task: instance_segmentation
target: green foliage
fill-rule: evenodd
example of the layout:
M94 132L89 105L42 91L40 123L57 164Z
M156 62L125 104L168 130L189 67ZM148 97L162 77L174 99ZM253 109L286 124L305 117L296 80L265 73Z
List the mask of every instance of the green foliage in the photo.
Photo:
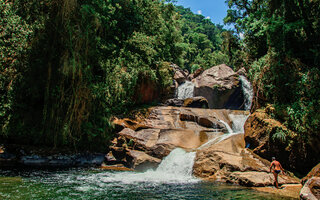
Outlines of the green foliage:
M1 57L10 58L10 55L17 55L18 65L7 64L8 59L1 59L1 71L6 72L5 67L28 67L20 71L20 79L15 85L10 96L8 90L0 92L7 94L1 98L1 115L5 117L1 122L1 126L6 128L6 138L14 142L29 144L38 144L54 146L73 146L78 149L84 145L88 148L103 147L112 135L111 117L116 114L123 113L139 103L139 97L136 91L142 80L147 80L160 90L166 88L172 83L170 70L165 61L181 64L183 50L181 46L182 38L179 28L178 16L172 4L159 1L139 0L135 1L127 0L108 1L100 0L88 1L60 0L52 2L30 0L26 1L14 1L14 3L1 2L1 16L0 27L9 33L5 40L1 36ZM1 84L2 88L8 88L13 75L4 74ZM26 53L26 45L31 50ZM22 54L25 60L19 58ZM28 38L32 32L36 33Z
M286 127L298 134L297 137L287 138L281 130L274 134L273 139L277 139L281 141L289 140L287 144L299 144L303 147L301 150L306 157L307 144L316 143L319 141L319 131L320 116L318 112L320 105L319 81L320 75L319 66L320 54L320 25L319 21L320 17L320 1L299 0L287 1L265 0L261 1L255 0L251 1L245 0L228 0L229 8L228 14L224 21L227 23L234 23L238 32L244 34L244 37L242 49L250 79L252 80L255 93L254 102L254 109L264 106L269 103L273 104L276 109L274 117L283 122ZM320 154L319 149L314 145L310 145L315 153Z
M16 83L21 77L21 73L24 69L26 60L25 58L25 54L27 51L29 39L32 33L31 27L19 16L15 12L11 2L7 2L9 1L0 0L0 97L0 134L8 134L8 125L13 113L12 109L14 101L14 88L16 87Z
M221 51L221 46L223 39L221 34L224 30L222 26L213 24L210 20L201 15L193 14L189 8L185 8L181 6L176 7L177 12L181 15L181 30L183 37L183 43L180 44L184 51L183 54L184 63L184 67L190 71L194 71L196 66L206 69L219 64L227 63L228 59L226 54Z

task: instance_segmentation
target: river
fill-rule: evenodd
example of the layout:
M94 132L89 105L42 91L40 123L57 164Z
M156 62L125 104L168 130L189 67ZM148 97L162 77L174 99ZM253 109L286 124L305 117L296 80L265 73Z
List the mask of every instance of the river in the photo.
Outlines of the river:
M184 182L180 181L161 181L143 180L144 173L130 172L118 172L104 171L96 169L73 169L57 171L39 170L18 170L0 170L0 199L19 199L23 200L34 199L58 199L56 200L76 199L146 199L150 200L155 199L192 199L196 200L213 199L271 199L291 199L258 192L242 187L229 185L225 185L197 180L196 179Z

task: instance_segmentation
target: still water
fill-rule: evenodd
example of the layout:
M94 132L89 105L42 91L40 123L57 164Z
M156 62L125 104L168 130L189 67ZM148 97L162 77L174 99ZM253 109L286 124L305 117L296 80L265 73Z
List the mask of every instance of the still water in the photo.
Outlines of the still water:
M25 171L21 170L0 170L0 199L19 199L23 200L34 199L119 199L146 199L150 200L157 199L192 199L196 200L211 199L244 199L291 199L258 192L242 187L228 185L224 185L201 181L195 178L189 179L162 178L156 177L153 172L144 173L130 172L117 172L105 171L94 169L73 169L57 171L39 170L29 170Z

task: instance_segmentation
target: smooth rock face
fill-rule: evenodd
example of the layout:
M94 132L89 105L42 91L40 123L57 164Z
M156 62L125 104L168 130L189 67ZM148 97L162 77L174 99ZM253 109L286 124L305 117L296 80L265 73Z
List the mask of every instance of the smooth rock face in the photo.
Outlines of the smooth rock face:
M194 167L194 174L199 177L210 180L215 180L239 184L245 186L264 186L273 185L273 174L269 172L270 161L265 160L248 150L244 148L243 134L237 134L219 143L212 145L207 148L198 150ZM286 184L299 183L299 180L293 177L279 175L279 184Z
M224 108L229 109L243 109L243 105L244 99L243 94L241 88L241 84L239 80L239 75L234 72L231 68L224 64L207 69L203 72L196 78L192 80L195 83L194 96L202 96L207 99L209 104L209 108L214 109L220 109Z
M305 200L316 200L320 199L320 177L313 177L309 179L308 180L304 185L300 192L300 199Z
M121 125L124 128L118 133L117 138L115 138L108 154L107 164L123 164L127 167L136 168L136 161L133 155L127 152L134 151L140 151L152 157L161 159L169 154L174 148L192 149L196 149L210 139L228 131L225 125L218 120L222 120L231 125L231 122L229 118L229 113L238 114L249 114L245 111L213 110L196 108L172 107L168 107L155 107L151 109L148 117L142 120L133 120L125 119L123 120L115 119L116 123Z
M129 150L128 154L133 158L133 168L136 170L143 171L147 169L154 168L156 168L161 161L161 159L155 158L143 152L134 150Z
M320 199L320 163L312 169L308 174L308 175L301 180L302 184L304 184L304 185L300 192L300 199L309 200Z

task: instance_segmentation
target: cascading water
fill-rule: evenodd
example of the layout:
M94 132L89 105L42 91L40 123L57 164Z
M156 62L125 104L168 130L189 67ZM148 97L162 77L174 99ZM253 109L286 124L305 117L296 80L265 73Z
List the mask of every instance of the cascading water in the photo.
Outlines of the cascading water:
M245 110L250 110L252 104L253 94L253 89L250 82L249 82L245 76L241 75L239 75L240 80L242 84L242 89L245 99L244 106Z
M244 125L249 115L241 115L229 114L229 118L231 119L232 123L232 129L229 125L229 124L221 120L218 121L222 123L227 127L228 133L221 135L218 136L211 139L207 142L199 147L198 149L202 149L211 145L216 144L232 136L237 134L244 133ZM214 126L216 126L215 124Z
M105 182L113 181L116 182L121 182L127 184L136 184L141 182L160 183L182 183L195 182L200 181L192 176L192 172L194 161L197 152L187 152L181 148L177 148L172 151L168 156L164 158L156 170L149 170L145 172L141 173L133 172L125 172L116 174L103 180Z
M226 127L228 131L228 134L232 134L233 132L232 128L230 127L228 123L227 123L222 120L217 120L222 123L226 126Z
M244 125L246 121L249 116L250 115L241 115L229 114L229 118L231 119L232 123L232 129L234 133L244 133Z
M193 97L194 89L194 83L190 81L186 81L186 82L180 85L177 89L176 93L176 97L179 99L185 99Z

